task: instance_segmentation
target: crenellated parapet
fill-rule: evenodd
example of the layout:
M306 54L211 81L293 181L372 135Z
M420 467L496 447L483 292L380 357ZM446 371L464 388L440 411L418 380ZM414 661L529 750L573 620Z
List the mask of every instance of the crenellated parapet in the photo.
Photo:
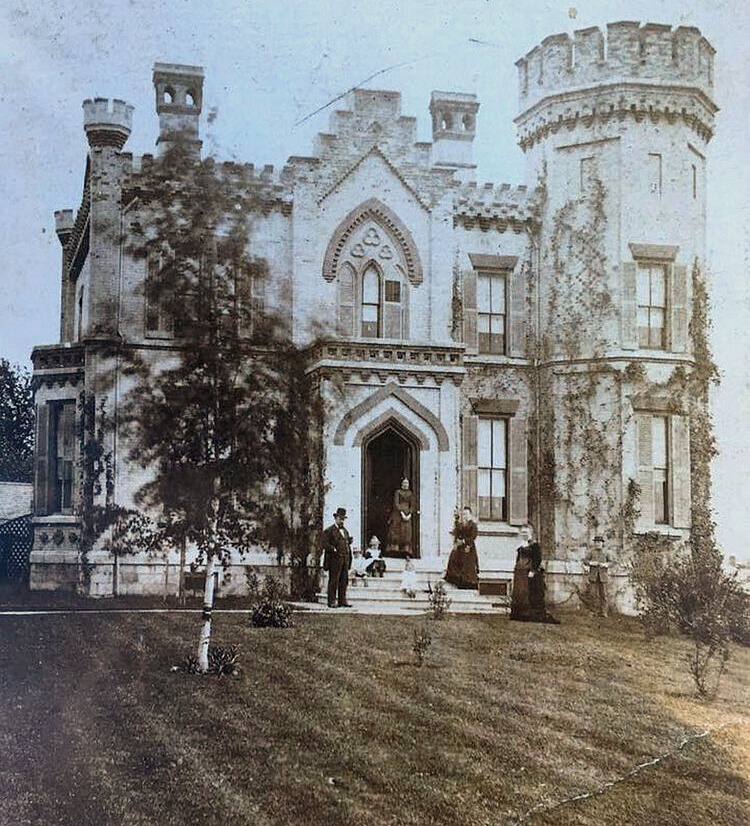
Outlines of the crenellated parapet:
M715 50L696 27L673 27L666 25L625 21L608 24L606 34L596 27L575 31L572 37L565 33L549 36L517 62L521 109L526 109L544 97L564 90L620 81L650 81L658 84L696 87L710 97L713 89L713 62Z
M519 232L529 228L537 218L538 206L537 192L523 185L514 187L507 183L499 184L486 183L482 185L468 183L456 189L454 193L454 224L470 229L476 226L483 230L492 229L503 231L509 230Z
M237 192L253 198L261 211L268 212L276 208L286 215L291 214L293 195L291 184L292 178L289 167L276 168L272 165L257 167L251 163L239 163L229 161L216 164L217 173L237 186ZM123 153L121 157L122 161L123 187L123 203L127 203L138 196L140 190L148 184L148 178L156 162L153 155L133 156L129 153Z
M123 147L129 136L132 128L132 122L133 106L119 99L101 98L85 99L83 103L84 117L84 128L91 148L102 147L113 147L119 150Z
M713 116L717 110L712 100L714 49L697 28L623 21L607 25L606 34L597 28L578 30L571 36L564 33L548 37L517 62L521 113L517 119L520 143L524 149L556 124L573 126L576 119L618 117L682 118L705 140L710 139L713 129Z

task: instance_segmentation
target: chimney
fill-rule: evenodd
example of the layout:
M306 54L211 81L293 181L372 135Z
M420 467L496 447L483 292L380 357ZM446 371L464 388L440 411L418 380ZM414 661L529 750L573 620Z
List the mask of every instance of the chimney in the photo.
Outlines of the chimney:
M158 154L162 155L178 142L199 156L202 143L199 137L199 120L202 108L202 101L204 74L202 67L176 64L156 63L153 72L153 80L156 97L156 110L159 117L159 136L157 140Z

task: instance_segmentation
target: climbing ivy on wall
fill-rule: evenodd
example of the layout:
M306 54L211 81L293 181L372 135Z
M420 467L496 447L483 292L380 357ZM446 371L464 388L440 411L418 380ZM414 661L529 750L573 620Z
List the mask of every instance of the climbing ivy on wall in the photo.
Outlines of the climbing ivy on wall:
M604 244L606 192L600 180L593 181L585 197L568 201L555 212L544 266L551 276L542 297L547 323L539 344L536 390L539 402L530 427L531 464L530 495L532 515L541 515L541 539L544 547L553 548L556 556L565 557L594 533L605 533L628 554L639 544L634 528L639 511L640 488L633 478L624 483L622 471L624 436L632 424L632 409L627 400L635 394L652 393L667 397L669 409L690 416L693 550L716 548L710 508L710 463L716 452L709 406L709 388L719 378L709 347L709 303L706 283L697 261L692 270L692 310L690 328L694 365L673 367L666 381L654 383L640 363L630 362L624 368L583 362L603 356L610 344L608 331L617 329L618 313L608 276ZM568 361L583 360L577 368L554 369L553 360Z
M624 417L622 402L623 375L615 367L583 364L574 372L568 365L563 373L544 363L554 359L570 360L603 357L609 343L608 330L618 318L608 278L604 241L606 226L605 189L599 178L594 180L584 197L568 201L555 212L544 265L551 277L542 298L546 315L546 332L541 339L539 357L542 363L537 375L538 415L532 426L539 431L533 451L532 511L541 513L541 539L544 547L554 547L556 556L564 556L594 532L605 532L619 540L623 532L621 471ZM560 544L561 535L574 544L565 547Z

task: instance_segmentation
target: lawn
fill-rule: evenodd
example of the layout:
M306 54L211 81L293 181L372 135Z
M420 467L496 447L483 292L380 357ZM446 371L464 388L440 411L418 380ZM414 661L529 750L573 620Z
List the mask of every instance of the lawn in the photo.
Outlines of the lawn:
M697 701L683 662L687 644L671 637L646 642L635 620L564 615L562 626L518 625L501 616L454 616L428 624L434 640L420 669L411 650L416 618L354 616L337 614L297 614L295 628L283 630L252 629L245 614L216 614L214 642L241 646L243 672L239 680L171 673L170 666L192 650L200 622L197 613L56 615L0 618L0 824L100 826L240 825L317 826L422 825L479 826L600 824L678 826L729 826L750 823L750 650L736 648L715 702ZM661 761L625 777L642 763L672 752ZM602 789L592 797L555 806L570 797Z

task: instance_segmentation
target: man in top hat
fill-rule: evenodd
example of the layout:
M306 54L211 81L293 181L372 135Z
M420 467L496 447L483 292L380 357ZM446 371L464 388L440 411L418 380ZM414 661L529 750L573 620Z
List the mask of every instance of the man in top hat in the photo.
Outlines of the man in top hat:
M344 525L346 517L346 510L340 506L334 514L334 524L325 529L322 536L323 560L323 567L328 573L327 601L330 608L341 607L351 607L347 600L347 588L349 572L352 562L352 556L351 545L353 540Z
M593 539L593 546L585 558L584 563L588 571L589 590L594 592L598 615L604 617L608 616L608 608L607 585L609 581L609 571L610 557L604 547L604 536L596 535Z

